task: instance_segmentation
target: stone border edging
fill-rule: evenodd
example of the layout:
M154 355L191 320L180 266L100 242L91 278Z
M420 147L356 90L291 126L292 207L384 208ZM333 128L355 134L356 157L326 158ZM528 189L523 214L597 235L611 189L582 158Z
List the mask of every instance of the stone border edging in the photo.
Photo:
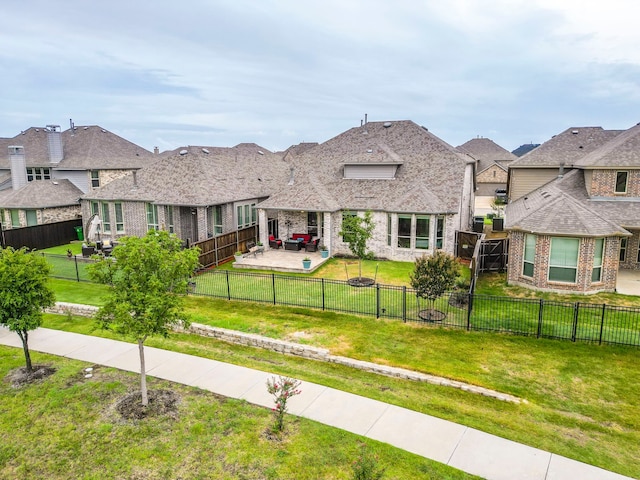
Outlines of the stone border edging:
M515 404L527 403L527 401L514 396L489 389L445 378L413 371L401 368L383 365L330 354L328 349L306 345L218 327L213 327L196 323L192 323L188 331L203 336L214 338L229 343L265 349L288 355L292 355L314 360L337 364L385 376L423 382L441 386L456 388L468 392ZM65 315L69 313L80 316L91 317L98 311L98 307L64 302L57 302L55 306L44 310L48 313Z

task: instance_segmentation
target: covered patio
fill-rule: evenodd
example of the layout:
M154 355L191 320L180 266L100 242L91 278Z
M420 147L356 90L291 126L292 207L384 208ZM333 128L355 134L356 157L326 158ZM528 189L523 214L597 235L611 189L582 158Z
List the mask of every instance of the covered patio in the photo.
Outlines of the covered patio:
M309 273L314 271L330 259L328 258L322 258L320 252L307 252L303 250L296 251L282 249L267 249L262 253L255 254L251 253L245 254L240 262L236 262L232 265L237 269L248 269L269 270L281 272L300 273ZM302 260L307 257L311 260L311 265L309 269L303 269Z

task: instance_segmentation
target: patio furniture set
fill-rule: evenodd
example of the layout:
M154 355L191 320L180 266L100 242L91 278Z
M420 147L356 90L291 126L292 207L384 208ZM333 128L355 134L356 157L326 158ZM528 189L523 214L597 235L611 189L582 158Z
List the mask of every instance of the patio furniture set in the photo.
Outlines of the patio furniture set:
M277 249L282 247L286 250L295 251L305 250L307 252L315 252L318 250L320 242L320 238L308 234L294 233L290 238L285 240L277 239L272 235L269 236L269 244L270 248Z

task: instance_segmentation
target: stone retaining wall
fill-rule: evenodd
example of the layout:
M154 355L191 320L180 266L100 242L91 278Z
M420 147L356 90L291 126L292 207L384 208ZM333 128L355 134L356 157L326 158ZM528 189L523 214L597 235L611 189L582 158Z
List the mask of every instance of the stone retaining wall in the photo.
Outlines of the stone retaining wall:
M304 358L338 364L381 375L461 389L461 390L517 404L527 402L520 398L488 389L444 378L404 369L367 362L339 356L331 355L327 349L270 338L259 335L192 323L188 332L235 344L265 349L284 354L299 356ZM54 307L46 309L47 313L62 314L69 314L88 317L94 316L99 307L61 302L58 302Z

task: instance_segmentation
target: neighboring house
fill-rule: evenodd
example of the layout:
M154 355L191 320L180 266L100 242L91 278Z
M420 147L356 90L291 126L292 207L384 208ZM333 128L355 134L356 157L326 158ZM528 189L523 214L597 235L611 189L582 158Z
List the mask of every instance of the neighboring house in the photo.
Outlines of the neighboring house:
M4 229L75 219L80 216L80 196L123 175L153 162L154 157L152 153L98 126L73 126L62 133L59 126L50 125L44 128L33 127L12 138L0 139L0 217Z
M510 163L517 159L515 155L498 145L488 138L474 138L459 146L456 149L469 155L476 160L476 196L495 196L496 189L506 189L507 185L508 167Z
M555 169L556 178L531 192L525 194L507 206L506 226L510 240L509 250L508 283L542 290L587 293L615 290L618 268L640 270L640 124L613 136L611 140L568 164L573 168L560 173ZM571 138L580 134L580 129L569 130ZM601 129L589 129L600 135L605 131ZM560 150L560 161L568 159Z
M244 143L231 148L190 146L163 153L153 165L122 177L88 193L82 197L82 213L85 221L97 212L102 222L101 236L114 239L124 235L142 236L149 230L162 228L174 233L184 241L194 242L254 225L258 222L256 204L267 197L289 176L289 169L283 157L253 143Z
M359 214L371 209L376 226L368 246L377 257L399 260L411 260L439 249L455 253L455 230L469 230L474 200L474 161L412 121L370 122L352 129L290 158L291 172L274 194L258 205L261 240L266 243L269 233L284 239L297 232L318 237L333 255L350 254L348 246L339 235L344 215Z
M600 127L572 127L555 136L546 142L509 164L508 179L508 196L510 201L515 200L556 178L560 170L566 172L571 169L578 160L606 143L622 132L621 130L605 130Z

